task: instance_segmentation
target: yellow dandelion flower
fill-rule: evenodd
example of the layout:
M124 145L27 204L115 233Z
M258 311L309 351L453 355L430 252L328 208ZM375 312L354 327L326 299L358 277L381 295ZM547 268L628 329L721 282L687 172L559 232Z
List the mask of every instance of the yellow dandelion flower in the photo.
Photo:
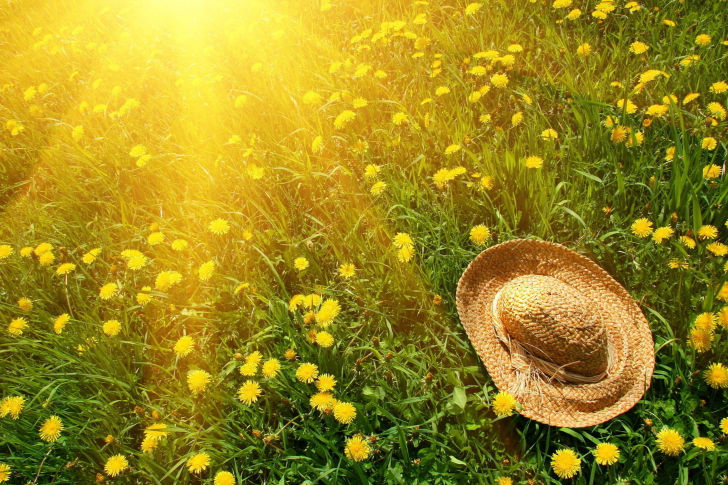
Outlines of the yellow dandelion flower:
M507 392L500 392L493 398L492 406L494 411L497 416L506 416L511 415L514 411L516 407L517 403L513 395Z
M653 233L652 222L645 218L640 218L633 223L631 227L632 233L641 238L647 237Z
M619 459L621 454L619 449L616 444L610 443L598 443L594 451L595 460L598 464L603 465L612 465L616 463Z
M93 263L98 255L101 251L101 248L96 248L84 254L82 260L85 264L89 264Z
M560 449L553 454L552 457L551 465L556 475L562 478L571 478L575 476L580 472L581 466L581 460L577 454L571 449Z
M163 423L156 423L147 427L144 431L145 437L154 441L157 442L161 440L166 437L169 433L167 425Z
M414 243L410 235L406 233L397 233L394 238L393 243L394 247L401 248L407 246L412 246Z
M650 49L650 46L640 41L636 41L630 45L630 52L634 53L635 54L641 54L645 52Z
M713 332L707 332L697 327L692 327L690 334L690 338L689 342L692 347L695 348L696 352L701 353L705 352L711 349L714 336Z
M142 287L141 292L137 293L136 298L137 303L142 306L148 304L152 299L152 295L150 294L151 290L151 286Z
M544 130L540 135L542 139L546 141L555 140L558 138L558 133L554 130L549 128L549 129Z
M10 480L11 472L10 474L11 466L4 463L0 463L0 483L2 483L6 482Z
M727 83L723 81L719 81L714 83L713 83L709 89L711 93L717 94L721 94L727 91L728 91L728 83Z
M44 441L49 442L55 442L59 437L64 428L61 418L55 415L52 415L44 421L39 431L40 438Z
M214 234L220 235L225 234L229 232L230 228L229 222L223 219L219 218L214 220L209 223L208 230Z
M711 164L703 167L703 178L706 180L711 180L720 177L722 173L722 169L719 165Z
M722 301L728 301L728 283L724 283L718 293L717 298L718 299Z
M333 336L329 333L325 331L320 331L322 332L317 332L316 337L316 343L323 348L327 348L332 346L334 344L334 340Z
M22 396L11 396L3 399L0 403L0 418L4 418L9 415L13 420L17 420L21 412L24 407L25 402L25 398Z
M387 185L384 181L379 181L372 185L372 186L370 190L370 193L375 196L381 195L384 191L386 189Z
M708 240L717 238L718 234L718 230L717 227L710 225L704 225L699 228L698 233L698 238L702 240Z
M151 246L157 245L163 242L165 238L164 234L160 232L152 232L147 238L147 243Z
M718 316L719 322L724 328L728 329L728 306L725 307L724 307L718 312Z
M355 274L356 269L355 265L351 263L346 263L348 264L343 264L339 266L338 273L340 276L347 279L353 277Z
M294 266L298 271L302 271L308 268L309 266L309 261L304 257L299 257L294 260Z
M302 363L296 371L296 377L300 382L308 384L314 382L314 381L318 375L318 366L314 364L310 363Z
M289 311L292 312L299 306L302 305L305 299L305 295L298 294L293 296L289 302Z
M315 384L317 389L321 392L327 392L332 391L337 383L334 376L330 374L322 374L318 376Z
M618 108L623 109L630 114L634 114L638 110L638 106L633 102L629 99L619 99L615 104Z
M316 322L323 327L329 326L339 314L341 310L341 308L337 300L329 299L325 300L315 315Z
M195 345L194 339L190 335L186 335L178 339L173 348L178 357L182 357L186 356L191 353Z
M24 330L28 327L27 322L24 318L20 317L11 321L8 327L8 331L10 334L18 336L23 334L23 330Z
M728 388L728 368L721 363L712 363L704 372L703 376L706 383L711 387L716 389L723 388Z
M661 244L665 239L669 239L674 233L674 229L669 226L661 227L655 230L652 236L652 240L657 244Z
M174 251L181 251L185 250L188 246L188 242L185 240L181 239L177 239L172 242L171 247Z
M480 183L478 186L478 190L492 190L494 186L494 181L493 177L489 176L483 176L480 181Z
M566 18L570 20L574 20L578 18L582 15L582 11L579 9L573 9L568 13Z
M664 104L655 104L648 107L645 113L648 116L662 117L667 114L669 110L669 106Z
M402 124L407 122L407 117L406 113L402 112L397 112L399 113L395 113L392 117L392 122L396 125L402 125Z
M110 457L107 461L104 467L106 474L112 477L116 477L117 476L128 468L128 461L122 454L118 454Z
M303 301L303 306L306 308L311 308L319 306L321 304L322 300L321 296L317 294L313 293L313 294L306 295Z
M713 332L717 325L717 318L715 314L708 312L700 314L696 317L695 322L695 326L699 329L704 332Z
M262 395L262 391L259 384L256 381L248 380L239 388L238 393L238 399L242 402L247 405L251 405L252 403L257 402L258 398Z
M270 358L264 363L262 367L262 373L264 377L268 378L272 378L276 377L281 368L280 360L274 358Z
M352 423L355 418L357 413L355 407L351 403L343 402L338 402L334 405L333 410L334 418L339 422L343 424L348 424Z
M212 276L214 272L215 268L215 262L211 260L201 265L198 270L198 276L201 281L205 281L209 280Z
M667 428L663 428L657 435L656 443L658 450L670 456L676 456L684 449L684 439L677 430Z
M716 256L722 257L728 254L728 245L718 242L713 242L706 246L707 250Z
M187 460L186 464L190 473L194 473L198 474L203 471L209 466L211 461L210 457L207 453L203 452L194 455Z
M147 437L142 440L140 447L140 450L144 453L151 453L157 448L158 442L150 438Z
M288 360L293 360L295 359L297 355L295 351L292 349L287 349L284 353L284 357Z
M214 478L213 485L235 485L235 479L234 475L230 472L226 471L220 471L216 473Z
M330 392L320 392L311 396L309 403L312 408L322 412L330 411L333 407L335 403L335 400Z
M189 390L191 391L193 395L197 395L197 394L205 391L207 386L211 381L211 375L205 371L197 369L189 371L187 375L187 382Z
M468 15L473 15L481 9L482 5L481 3L471 3L466 6L465 10L465 14Z
M119 334L121 330L121 323L117 320L109 320L104 322L102 326L103 331L108 337L113 337Z
M711 43L711 36L707 34L701 34L696 37L695 42L697 45L701 46L705 46Z
M380 172L381 170L379 166L373 164L369 164L365 167L365 171L364 174L366 178L376 178Z
M366 460L370 455L371 449L367 441L359 434L347 439L345 446L345 455L347 458L356 462L360 462Z
M247 362L241 366L239 371L241 375L246 376L254 376L257 372L257 370L258 364L253 362Z
M397 257L398 255L398 260L401 262L409 262L412 258L414 255L414 248L411 246L404 246L398 250Z
M23 311L28 312L32 309L33 305L33 301L29 299L24 297L19 299L17 303L19 308Z
M356 112L349 110L345 110L337 116L334 122L334 127L337 129L341 129L345 126L356 117Z
M544 162L543 159L537 156L530 156L525 160L525 164L527 168L532 169L537 169L542 167Z
M698 437L692 440L692 444L698 448L703 449L709 451L714 451L716 447L715 443L711 439L704 437Z
M590 55L592 51L592 47L589 43L585 43L580 45L577 49L577 54L581 57L586 57Z
M113 283L109 283L100 288L99 297L103 300L107 300L113 297L118 292L119 288L117 284Z
M701 146L704 149L710 151L715 150L717 146L717 141L715 138L711 137L706 137L702 139Z
M155 284L156 289L161 291L165 291L175 284L179 283L182 279L182 275L178 272L172 271L166 271L162 272L156 277Z
M146 147L142 145L136 145L130 150L129 155L134 158L138 158L142 156L146 153Z
M0 260L5 259L11 255L14 251L14 250L11 246L7 245L0 245Z
M258 351L254 351L245 357L245 362L254 365L258 365L261 361L263 357L263 355Z
M495 74L490 78L490 82L497 88L505 88L508 84L509 80L506 74Z
M485 244L490 238L491 234L489 228L482 224L473 227L470 231L470 238L471 242L477 246L481 246Z
M728 435L728 418L724 418L720 421L719 425L720 429L723 433Z

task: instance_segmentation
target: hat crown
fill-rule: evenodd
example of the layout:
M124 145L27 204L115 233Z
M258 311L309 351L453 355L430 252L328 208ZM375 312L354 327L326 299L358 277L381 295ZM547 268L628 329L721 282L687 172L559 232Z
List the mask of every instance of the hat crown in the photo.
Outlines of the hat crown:
M571 286L556 278L539 275L527 275L515 278L504 285L499 294L496 309L497 315L510 338L517 341L526 351L539 358L560 366L571 372L591 377L604 373L608 365L608 342L607 333L600 323L600 314L592 306L595 302L585 301L581 294Z

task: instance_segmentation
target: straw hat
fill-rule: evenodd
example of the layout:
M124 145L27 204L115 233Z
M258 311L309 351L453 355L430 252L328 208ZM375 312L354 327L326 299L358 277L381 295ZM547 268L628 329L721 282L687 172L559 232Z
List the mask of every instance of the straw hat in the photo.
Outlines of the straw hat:
M522 406L521 415L552 426L577 428L600 424L630 409L640 400L650 383L654 367L654 345L648 322L635 302L624 288L594 262L561 245L533 240L513 240L487 249L472 261L461 277L457 290L457 309L466 332L498 388L511 393Z

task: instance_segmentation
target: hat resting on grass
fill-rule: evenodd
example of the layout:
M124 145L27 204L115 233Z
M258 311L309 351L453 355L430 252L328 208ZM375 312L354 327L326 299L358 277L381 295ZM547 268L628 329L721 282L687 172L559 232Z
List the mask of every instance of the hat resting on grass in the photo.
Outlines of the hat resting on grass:
M559 244L532 240L513 240L486 249L472 261L461 277L457 289L457 309L466 332L497 387L512 394L522 406L522 415L548 425L575 428L597 425L628 411L640 400L649 386L654 368L654 345L648 322L628 292L596 263Z

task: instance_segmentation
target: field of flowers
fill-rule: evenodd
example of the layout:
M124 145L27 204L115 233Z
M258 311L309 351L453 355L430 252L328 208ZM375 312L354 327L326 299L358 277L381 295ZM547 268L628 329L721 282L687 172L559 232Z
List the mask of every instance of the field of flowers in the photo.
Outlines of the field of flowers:
M725 178L728 138L728 1L330 0L1 0L0 10L0 484L371 484L728 483L728 183ZM487 246L519 237L559 242L595 260L627 288L639 303L653 330L657 360L652 386L633 410L601 425L582 429L554 428L527 419L495 388L458 320L455 304L456 283L468 263Z

